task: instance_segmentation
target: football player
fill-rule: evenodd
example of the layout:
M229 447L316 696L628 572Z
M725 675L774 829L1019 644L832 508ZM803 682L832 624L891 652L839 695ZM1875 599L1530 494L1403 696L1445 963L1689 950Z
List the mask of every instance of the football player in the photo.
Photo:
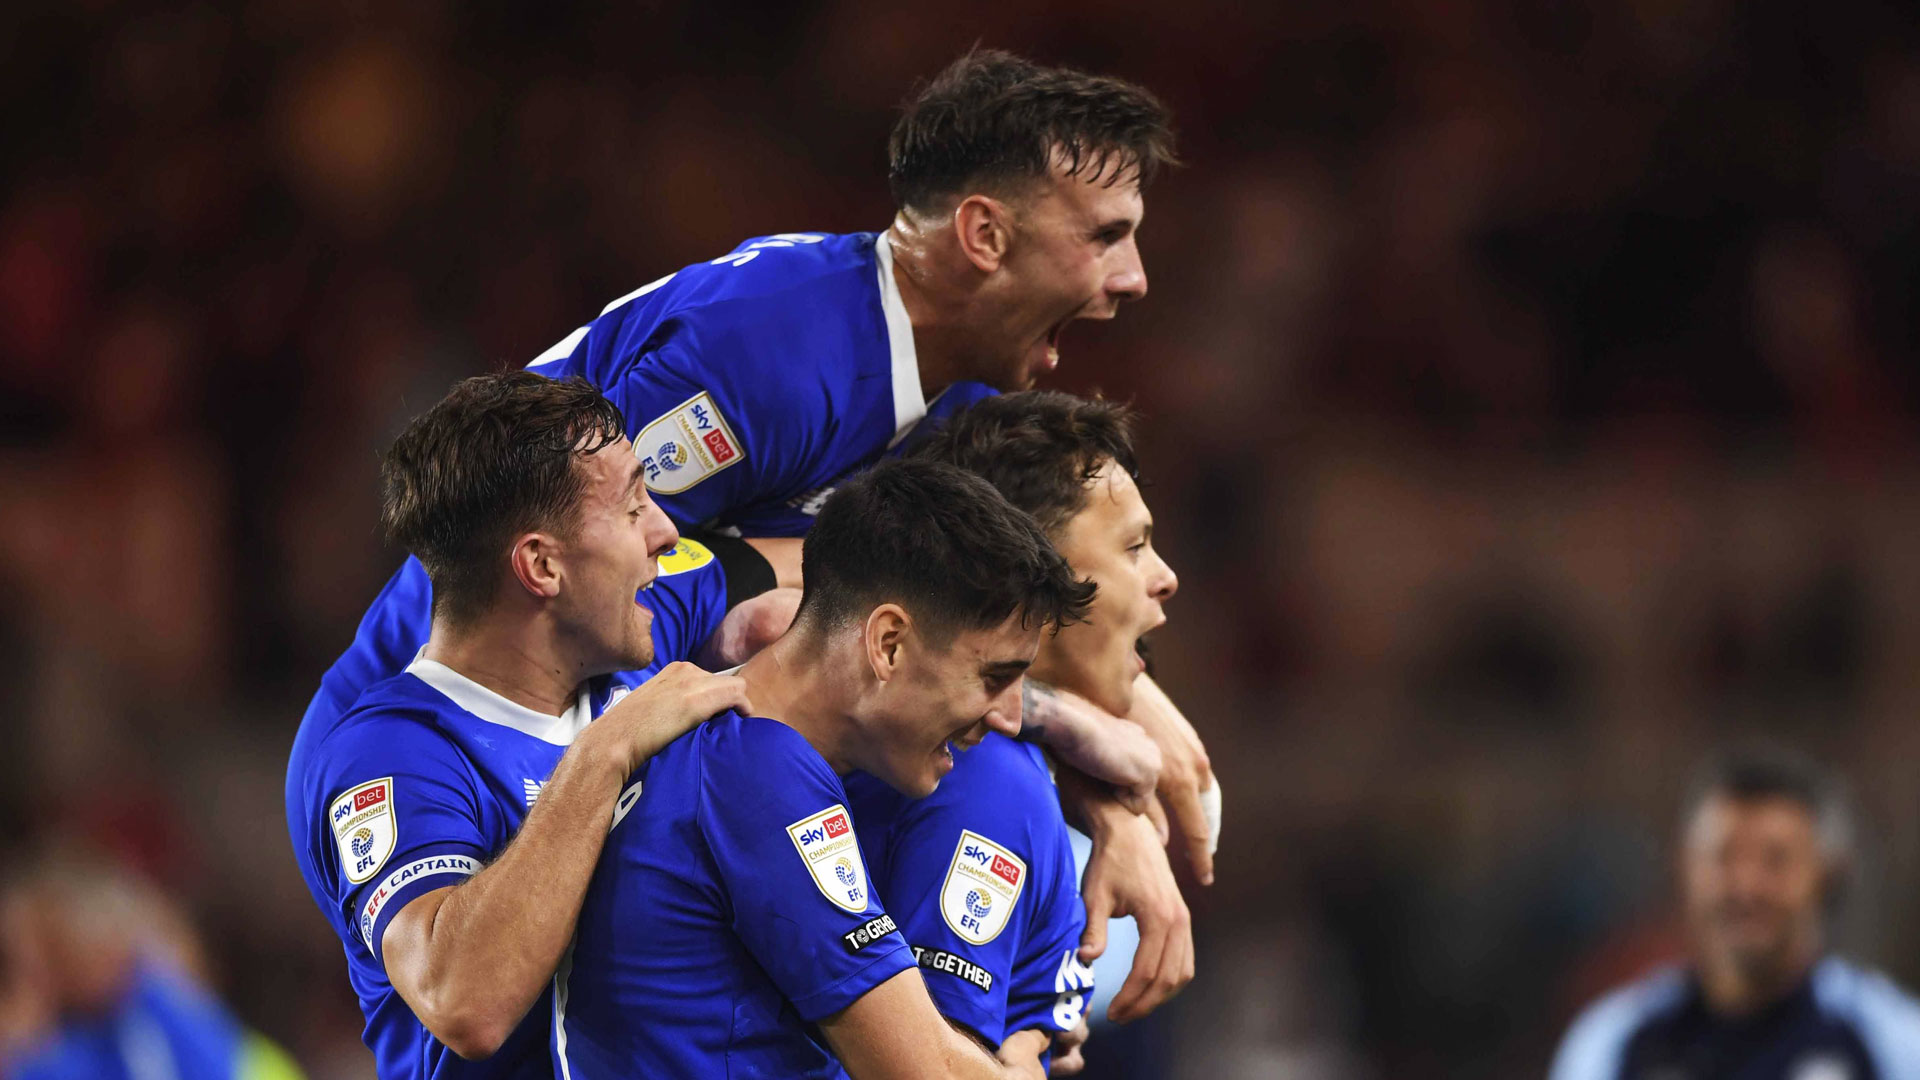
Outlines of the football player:
M555 981L553 1047L556 1075L581 1077L728 1076L915 1078L1039 1076L1046 1038L1030 1030L1000 1044L997 1058L943 1019L867 870L841 777L859 769L911 798L931 795L954 765L954 748L976 744L988 731L1018 734L1022 681L1046 630L1080 618L1095 588L1077 578L1034 523L977 476L936 462L891 460L839 486L804 543L804 596L791 629L739 671L756 709L728 709L674 742L630 776L579 917L576 943Z
M416 555L432 582L432 620L425 646L400 674L375 683L328 726L303 731L289 766L290 820L302 873L345 948L351 980L367 1020L364 1036L382 1078L549 1076L544 1008L534 1008L560 960L624 779L641 761L701 718L746 703L741 681L676 663L641 683L654 660L653 614L634 599L659 579L660 561L678 542L673 525L649 499L617 409L585 382L518 372L469 379L404 431L383 462L383 522L391 537Z
M993 733L957 759L953 770L932 796L912 801L863 775L848 778L848 788L875 883L926 975L928 989L943 1014L995 1047L1016 1031L1039 1030L1070 1044L1053 1071L1070 1074L1082 1064L1073 1034L1081 1026L1093 989L1092 973L1077 954L1085 923L1068 832L1049 764L1036 746ZM1129 712L1142 667L1135 643L1166 620L1161 606L1177 589L1177 578L1152 545L1153 521L1137 486L1130 413L1120 405L1056 392L1024 392L984 400L963 411L909 455L957 465L985 478L1043 528L1076 574L1099 585L1086 618L1043 638L1031 673L1119 715ZM1116 1019L1129 1019L1185 984L1194 972L1190 945L1178 928L1155 928L1165 939L1143 941L1140 952L1157 960L1151 981L1134 985L1109 1010ZM1154 844L1151 825L1136 816L1079 823L1090 829L1144 829L1143 844ZM1108 887L1096 875L1086 885L1095 892Z

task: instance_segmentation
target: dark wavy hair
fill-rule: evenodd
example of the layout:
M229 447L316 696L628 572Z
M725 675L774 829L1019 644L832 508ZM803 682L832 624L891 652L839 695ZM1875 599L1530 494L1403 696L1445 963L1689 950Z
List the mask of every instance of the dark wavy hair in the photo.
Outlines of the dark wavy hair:
M1058 391L1027 391L986 398L961 411L910 451L910 457L954 464L987 480L1016 507L1032 515L1049 535L1058 535L1060 529L1087 505L1090 482L1109 461L1138 478L1133 436L1135 413L1125 405L1098 398L1084 398Z
M470 621L488 609L501 576L501 561L514 537L542 528L566 536L574 526L585 481L575 461L618 442L625 433L620 409L579 376L557 381L525 370L466 378L430 410L411 421L385 454L382 465L382 523L388 539L420 558L432 581L434 613L460 623Z
M952 465L923 460L888 460L841 485L826 502L802 545L804 592L795 623L823 629L863 616L879 603L898 602L939 641L966 630L993 628L1017 614L1025 625L1060 626L1083 619L1097 587L1078 578L1030 516L1019 511L984 480Z
M1111 185L1130 179L1145 189L1162 165L1177 164L1170 111L1148 90L1120 79L1039 65L1003 51L974 49L925 84L906 105L889 138L889 186L898 208L927 211L972 189L993 189L1014 182L1048 177L1056 154L1064 155L1069 175L1084 176Z

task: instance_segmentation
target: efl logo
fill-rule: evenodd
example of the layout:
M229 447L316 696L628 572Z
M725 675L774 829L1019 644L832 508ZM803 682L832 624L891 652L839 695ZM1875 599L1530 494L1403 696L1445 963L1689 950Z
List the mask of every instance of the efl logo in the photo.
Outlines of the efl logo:
M357 813L386 800L387 793L384 785L356 792L353 798L353 812Z
M977 945L989 943L1004 930L1019 899L1027 868L1020 856L981 835L963 828L940 895L940 908L949 928L964 941Z
M1010 885L1018 886L1021 872L1019 867L1003 857L995 854L991 868L993 873L1003 879Z
M823 823L828 838L837 838L844 835L851 830L846 816L842 814L828 819Z
M712 457L716 466L727 463L736 456L736 451L728 441L723 432L716 430L705 434L702 438Z

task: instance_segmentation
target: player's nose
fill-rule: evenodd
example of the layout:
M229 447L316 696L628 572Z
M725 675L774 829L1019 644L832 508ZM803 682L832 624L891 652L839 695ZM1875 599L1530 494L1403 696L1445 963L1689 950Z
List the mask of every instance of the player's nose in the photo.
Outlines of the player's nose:
M1168 600L1177 592L1179 585L1177 576L1170 566L1157 553L1153 553L1147 579L1149 594L1155 601L1163 603Z
M1134 240L1130 236L1125 242L1113 249L1118 262L1109 275L1106 285L1106 292L1115 302L1143 299L1147 293L1148 283L1143 263Z
M1015 685L996 700L983 719L987 728L1010 738L1017 738L1023 726L1022 705L1023 681L1016 681Z
M649 503L645 512L647 518L646 535L651 556L656 561L672 550L680 539L676 525L657 505Z

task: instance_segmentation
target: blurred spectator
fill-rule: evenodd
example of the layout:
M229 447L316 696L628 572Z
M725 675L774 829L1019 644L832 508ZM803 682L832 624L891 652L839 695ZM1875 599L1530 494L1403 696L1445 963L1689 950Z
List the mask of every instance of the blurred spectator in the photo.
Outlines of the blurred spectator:
M1694 785L1681 822L1679 871L1690 959L1606 996L1573 1024L1553 1067L1552 1080L1881 1080L1920 1076L1920 1006L1888 979L1830 955L1826 929L1844 894L1853 852L1854 826L1836 781L1810 763L1778 751L1736 751L1712 763Z
M298 1080L300 1073L283 1051L243 1026L205 989L202 950L182 914L152 888L87 856L65 852L38 857L0 893L0 978L0 1074L12 1080Z

